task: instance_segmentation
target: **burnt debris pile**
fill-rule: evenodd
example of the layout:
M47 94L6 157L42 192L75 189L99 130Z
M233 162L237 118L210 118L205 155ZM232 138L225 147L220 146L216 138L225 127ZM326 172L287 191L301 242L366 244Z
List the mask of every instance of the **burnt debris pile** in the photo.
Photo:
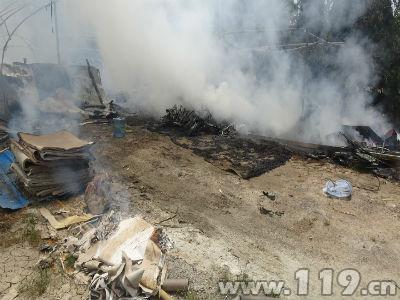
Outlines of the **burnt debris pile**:
M318 160L324 159L336 164L366 172L370 172L378 176L389 179L400 180L400 138L396 130L392 129L384 137L380 137L369 126L343 126L337 138L342 140L346 146L340 147L297 142L251 135L243 136L235 133L234 127L226 123L217 123L208 111L202 114L176 106L167 110L167 114L163 117L161 129L179 127L180 131L167 131L177 145L189 149L217 167L235 173L246 180L272 170L284 164L295 154Z
M210 135L206 136L200 136L182 139L178 138L173 138L174 142L182 147L190 149L196 154L202 157L208 162L224 170L235 173L244 179L255 177L279 167L285 164L292 156L291 152L277 142L265 140L260 140L252 138L235 135L226 136L216 135Z
M373 173L377 176L389 179L400 180L400 144L397 131L391 130L382 138L369 127L365 126L343 126L343 130L338 134L345 144L343 147L335 147L322 145L310 144L288 141L279 141L292 151L313 159L327 159L334 163L360 171Z
M166 115L161 120L161 125L156 128L157 131L169 134L175 144L192 151L197 155L201 156L208 162L219 168L236 174L244 179L255 177L272 170L286 163L291 157L291 152L275 141L257 139L253 137L243 136L237 133L234 125L227 122L218 122L208 110L198 111L190 110L182 106L176 105L166 111Z
M44 135L35 135L23 133L18 133L19 141L12 141L11 149L15 157L15 161L12 165L11 168L22 188L30 195L37 198L52 197L62 197L76 194L82 191L91 180L93 176L90 166L90 161L92 157L90 150L91 143L80 139L65 130L54 134Z
M385 148L383 143L381 147L375 146L365 146L365 144L349 139L345 134L344 136L348 142L347 152L332 153L333 159L343 165L357 168L358 169L369 171L378 176L390 179L400 180L400 152Z
M162 125L166 127L174 127L182 129L185 133L191 136L197 135L203 133L218 134L222 134L224 135L232 133L234 129L233 125L226 122L217 122L212 115L208 110L198 111L186 109L185 107L176 105L171 108L166 110L166 115L162 119Z
M344 139L347 145L345 151L334 151L330 155L334 161L345 166L351 167L362 170L371 172L378 176L390 179L400 180L400 146L399 137L397 131L393 129L389 130L382 138L369 127L365 126L343 126L343 130L340 134Z

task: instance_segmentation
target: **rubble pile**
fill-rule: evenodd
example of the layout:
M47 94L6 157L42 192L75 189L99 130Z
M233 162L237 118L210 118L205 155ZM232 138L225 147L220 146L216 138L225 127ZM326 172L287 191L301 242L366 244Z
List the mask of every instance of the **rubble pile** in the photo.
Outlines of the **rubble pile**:
M157 295L162 299L171 299L164 287L166 276L166 253L174 245L163 232L147 222L139 216L132 218L121 220L119 215L112 211L107 215L103 216L98 224L94 226L87 224L76 228L77 233L65 239L61 251L65 254L72 255L77 258L74 266L75 270L74 274L76 278L80 278L85 282L89 283L90 299L101 299L108 300L129 297L137 297L142 300Z
M177 107L176 105L171 108L166 110L166 115L162 118L162 122L164 126L172 126L182 128L190 136L197 135L201 133L223 134L222 135L230 134L234 129L233 125L225 122L220 123L215 120L209 111L203 111L197 112L193 110L189 110L181 106Z
M35 135L24 133L18 133L19 140L11 142L11 149L15 157L15 162L11 165L11 169L16 176L18 181L26 192L31 195L39 198L51 196L61 197L76 194L82 191L91 180L93 176L90 164L92 157L90 150L92 143L82 140L67 131L62 131L57 133L45 135Z
M358 140L346 132L341 132L340 135L344 140L347 145L342 147L311 144L289 141L278 140L278 142L294 153L304 156L311 159L320 160L328 160L333 163L350 168L365 172L369 172L379 177L394 180L400 180L400 152L397 150L391 150L385 146L384 142L380 145L371 143L372 139L364 140Z
M396 151L391 151L383 146L379 147L368 147L356 141L352 140L345 135L348 145L348 152L346 153L340 152L332 154L332 158L343 165L356 167L356 168L370 171L374 174L381 177L391 179L400 180L400 152Z

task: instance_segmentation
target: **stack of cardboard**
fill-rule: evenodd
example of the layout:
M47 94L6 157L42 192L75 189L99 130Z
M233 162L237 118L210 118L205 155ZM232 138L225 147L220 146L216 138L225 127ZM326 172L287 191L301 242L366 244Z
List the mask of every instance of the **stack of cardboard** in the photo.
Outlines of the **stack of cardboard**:
M91 180L93 176L90 166L90 161L92 157L90 150L92 143L82 140L67 131L62 131L57 133L46 135L35 135L24 133L18 133L19 140L11 142L11 149L15 156L16 161L11 168L21 184L28 193L36 197L57 196L65 196L75 194L81 192Z
M5 124L1 119L0 122L0 151L7 149L9 146L9 136L7 132L7 128Z
M0 151L4 150L5 149L9 146L9 137L7 132L1 129L0 130Z

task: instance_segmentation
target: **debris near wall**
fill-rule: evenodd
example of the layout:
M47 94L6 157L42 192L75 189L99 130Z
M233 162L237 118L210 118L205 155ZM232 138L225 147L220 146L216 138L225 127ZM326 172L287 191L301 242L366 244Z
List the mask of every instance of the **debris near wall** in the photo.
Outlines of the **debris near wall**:
M202 133L219 134L226 135L231 133L235 131L233 125L225 122L220 122L216 121L210 112L206 110L202 111L189 110L182 106L175 105L171 108L166 110L166 115L162 119L163 126L168 127L177 127L182 129L186 134L190 136L194 136Z
M93 158L90 152L91 142L83 141L67 131L62 131L54 134L44 135L35 135L24 133L18 133L19 141L12 141L11 149L17 161L12 164L11 168L23 188L29 195L40 198L52 196L57 197L62 197L80 193L86 186L93 176L89 161Z

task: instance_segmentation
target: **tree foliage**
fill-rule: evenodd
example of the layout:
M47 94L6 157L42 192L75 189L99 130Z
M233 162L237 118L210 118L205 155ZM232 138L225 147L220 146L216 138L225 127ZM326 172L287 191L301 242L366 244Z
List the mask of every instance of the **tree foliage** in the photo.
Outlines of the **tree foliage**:
M360 31L364 35L372 42L373 48L370 49L374 59L376 67L376 72L378 79L374 87L375 105L381 106L388 117L396 126L400 126L400 55L399 57L400 44L399 1L392 2L392 0L369 0L369 6L366 12L359 19L355 25L355 29Z
M326 40L337 41L355 37L366 40L366 49L373 59L376 80L373 87L369 87L373 94L374 100L373 105L380 107L391 122L396 126L400 127L400 0L296 0L294 23L296 27L304 28ZM308 62L313 68L313 64L320 69L322 65L325 69L331 67L323 64L324 58L323 54L316 56L315 53L308 58ZM346 5L348 23L338 21L337 16L343 13L343 5ZM350 18L358 14L354 12L362 12L355 19ZM338 22L342 26L335 26Z

